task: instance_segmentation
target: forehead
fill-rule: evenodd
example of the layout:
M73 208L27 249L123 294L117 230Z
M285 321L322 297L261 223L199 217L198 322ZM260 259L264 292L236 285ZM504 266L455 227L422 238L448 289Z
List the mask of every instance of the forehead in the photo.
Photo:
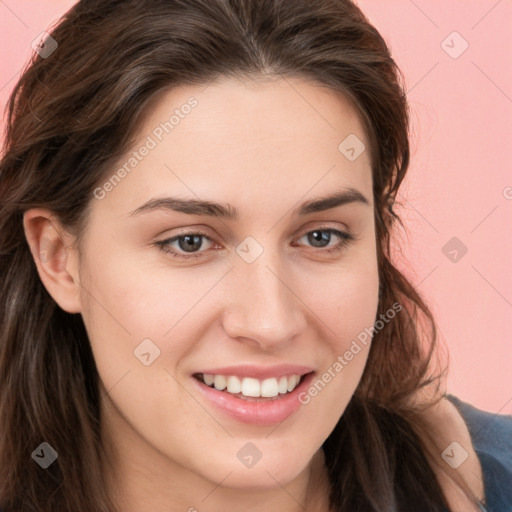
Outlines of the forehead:
M239 205L264 204L266 200L274 203L278 197L298 200L311 190L312 194L324 193L333 188L348 187L359 189L371 199L371 169L368 139L359 116L347 100L327 88L299 79L240 80L225 77L206 86L184 85L162 92L146 113L134 143L128 152L118 161L111 174L124 168L122 183L117 184L105 199L104 206L115 200L127 212L150 198L169 193L198 198L221 197Z

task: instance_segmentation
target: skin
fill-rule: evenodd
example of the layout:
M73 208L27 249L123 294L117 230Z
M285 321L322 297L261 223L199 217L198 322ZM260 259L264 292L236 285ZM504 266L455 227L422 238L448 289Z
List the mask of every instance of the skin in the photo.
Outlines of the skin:
M347 351L358 334L374 324L378 301L378 277L370 155L366 150L354 161L347 159L337 147L351 133L370 147L358 116L348 103L328 89L297 79L277 79L259 82L224 79L205 87L181 86L163 94L145 117L134 145L106 177L110 177L169 115L194 95L199 104L102 199L93 199L80 252L74 239L48 210L38 208L25 212L24 226L43 284L62 309L83 315L102 385L102 427L115 473L105 467L105 477L121 509L126 512L221 511L228 507L233 510L327 511L328 488L321 447L344 411L362 376L370 344L366 345L319 394L278 426L246 425L224 415L203 398L192 385L192 373L208 367L245 363L268 365L288 362L309 365L320 375ZM169 195L228 203L240 212L237 221L160 210L131 217L130 213L150 199ZM354 203L301 217L291 213L300 203L351 187L367 197L368 204ZM154 242L197 231L205 231L199 258L179 260L162 251ZM336 228L356 237L338 253L328 254L306 234L317 229ZM146 367L134 355L133 350L147 337L160 349L160 356ZM236 253L237 246L250 235L264 250L250 265ZM263 457L251 468L243 466L236 454L248 441L256 445ZM170 246L179 253L187 255L176 240ZM40 258L41 248L50 248L51 257ZM333 233L327 249L340 241Z
M481 510L470 500L471 496L481 501L485 498L482 468L477 454L474 449L469 431L463 418L454 404L444 397L436 404L428 408L422 413L425 420L429 426L435 443L434 453L427 457L436 475L445 496L453 512L478 512ZM455 440L468 454L467 458L458 468L453 468L439 456ZM429 392L418 392L414 398L415 403L429 402L436 396Z

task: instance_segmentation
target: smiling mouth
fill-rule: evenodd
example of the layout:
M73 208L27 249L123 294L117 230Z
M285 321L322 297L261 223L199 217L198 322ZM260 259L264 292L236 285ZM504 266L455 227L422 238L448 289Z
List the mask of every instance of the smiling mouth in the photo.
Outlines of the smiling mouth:
M289 394L313 371L302 375L295 374L269 378L260 380L255 378L247 377L217 375L198 373L193 375L198 381L209 387L241 399L256 402L276 400Z

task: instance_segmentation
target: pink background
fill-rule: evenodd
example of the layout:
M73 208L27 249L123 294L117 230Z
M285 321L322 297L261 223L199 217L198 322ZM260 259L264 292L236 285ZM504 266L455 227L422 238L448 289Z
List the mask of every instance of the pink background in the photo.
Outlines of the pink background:
M404 205L399 211L406 224L408 236L403 235L404 254L413 270L406 271L434 310L442 339L451 354L448 391L479 407L496 412L512 414L512 176L511 165L512 129L512 69L510 58L512 46L512 3L504 0L359 0L358 4L390 45L394 57L404 73L412 112L412 164L400 198ZM2 109L31 51L30 42L75 3L70 0L3 0L0 4L2 63L0 74L0 102ZM457 262L451 261L443 252L443 248L455 236L468 250L463 257L459 247L449 245L445 252ZM469 47L459 55L465 44Z

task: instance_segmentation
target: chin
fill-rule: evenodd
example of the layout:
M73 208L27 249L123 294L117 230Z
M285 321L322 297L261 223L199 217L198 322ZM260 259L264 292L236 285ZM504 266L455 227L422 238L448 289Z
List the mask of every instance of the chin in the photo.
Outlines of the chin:
M263 453L261 459L255 463L252 467L245 467L237 458L235 464L230 463L220 465L209 475L209 479L218 482L220 474L229 475L223 483L223 486L238 489L269 490L278 487L286 485L297 477L301 472L305 470L310 460L299 456L295 458L290 457L290 451L286 451L280 454L274 452L265 460L265 454Z

